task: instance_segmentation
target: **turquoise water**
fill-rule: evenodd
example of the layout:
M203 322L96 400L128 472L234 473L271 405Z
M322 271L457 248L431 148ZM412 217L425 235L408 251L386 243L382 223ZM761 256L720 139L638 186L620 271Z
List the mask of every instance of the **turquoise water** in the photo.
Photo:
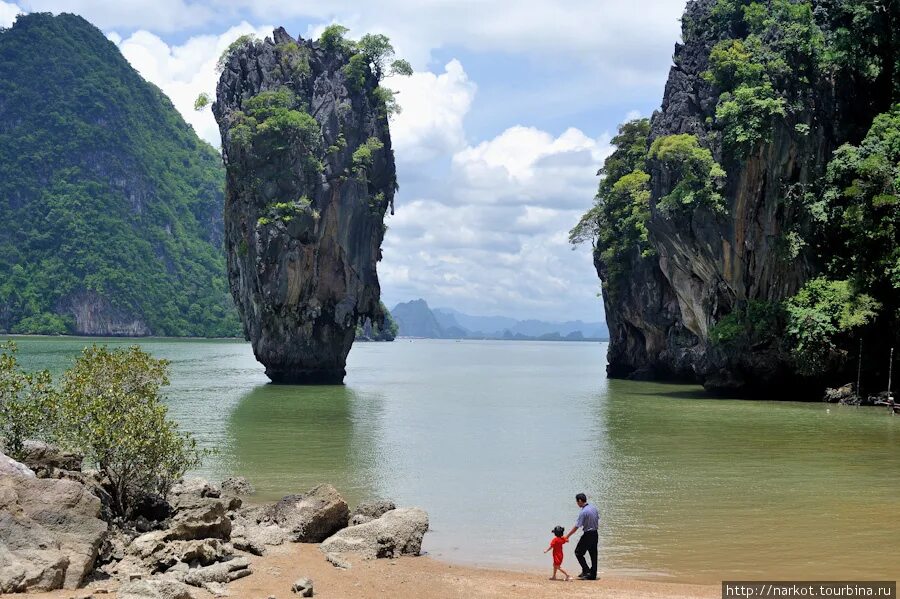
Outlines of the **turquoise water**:
M900 551L900 419L883 410L811 404L708 399L696 387L608 380L604 376L605 343L403 340L355 345L349 357L345 387L295 387L271 385L243 341L140 340L145 350L172 361L172 383L167 392L171 414L217 454L200 473L216 480L233 473L249 477L265 500L331 481L352 503L367 498L388 498L427 509L433 522L424 549L443 560L518 568L547 567L550 558L542 554L554 524L570 527L576 515L573 494L585 491L601 508L601 570L607 573L707 582L730 578L821 579L895 578L897 561L884 558ZM69 338L19 338L20 360L29 367L62 371L88 340ZM112 345L129 345L135 341L107 340Z

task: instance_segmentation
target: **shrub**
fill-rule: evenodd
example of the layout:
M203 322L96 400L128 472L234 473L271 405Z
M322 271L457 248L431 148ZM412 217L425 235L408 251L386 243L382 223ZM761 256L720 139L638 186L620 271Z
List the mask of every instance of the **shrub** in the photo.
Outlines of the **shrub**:
M875 316L880 306L871 296L855 292L849 280L830 280L824 277L809 280L800 291L786 302L787 320L786 335L799 372L806 375L815 375L824 373L832 363L842 357L839 337L870 322Z
M31 373L24 372L19 366L16 358L17 348L14 342L0 344L0 436L6 453L15 459L23 459L23 444L25 440L50 437L52 424L55 420L56 394L52 384L52 377L47 370Z
M83 453L87 461L95 466L106 480L112 499L112 507L117 516L128 517L135 500L146 494L166 495L172 484L187 471L200 465L204 452L197 449L196 442L189 434L179 432L177 424L169 420L160 392L161 387L168 384L168 363L164 360L156 360L136 346L126 349L109 350L104 347L93 346L85 349L74 365L63 375L60 394L57 436L65 446Z
M367 170L371 168L374 157L374 153L382 149L384 145L378 138L369 137L366 142L358 147L352 154L352 164L353 168L360 177L365 176Z
M783 308L777 304L759 300L751 300L737 304L731 312L720 319L709 331L709 339L715 345L722 345L740 348L750 348L757 345L775 341L781 329L781 322L783 315Z
M211 103L211 98L209 94L205 92L199 94L194 103L194 109L197 111L203 110L205 108Z
M673 214L692 206L703 206L718 212L724 211L724 204L720 191L723 186L726 173L714 159L708 149L700 146L696 136L687 133L658 137L652 144L649 151L649 158L660 161L671 174L674 185L668 194L660 198L657 207L663 213Z
M260 40L253 34L246 34L240 36L231 43L222 53L218 59L216 65L216 72L220 73L224 70L225 66L230 59L233 53L244 46L257 43Z
M353 48L353 43L345 39L345 34L350 31L348 28L338 24L331 24L325 28L318 41L323 48L328 51L333 51L340 50L347 51Z

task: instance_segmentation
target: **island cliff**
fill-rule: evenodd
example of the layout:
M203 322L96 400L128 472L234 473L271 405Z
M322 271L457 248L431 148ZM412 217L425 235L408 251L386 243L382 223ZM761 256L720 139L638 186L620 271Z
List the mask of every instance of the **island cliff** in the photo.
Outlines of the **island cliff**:
M866 341L864 380L886 379L887 349L897 336L879 331L897 330L898 282L889 269L896 266L900 149L894 140L900 132L898 81L900 6L895 2L799 1L691 0L683 17L683 43L677 44L661 108L651 118L624 124L613 142L618 148L605 164L596 204L572 232L573 242L593 239L610 335L608 374L613 377L689 380L703 383L709 390L749 395L789 387L812 397L826 384L854 379L860 338Z
M294 39L279 27L266 41L240 38L224 56L213 109L222 135L222 152L226 168L225 237L230 287L255 354L274 383L341 383L345 374L345 363L358 323L368 318L381 323L380 290L376 269L385 230L383 219L396 191L396 175L387 118L393 98L378 85L378 55L369 55L342 38L343 28L330 28L319 42Z

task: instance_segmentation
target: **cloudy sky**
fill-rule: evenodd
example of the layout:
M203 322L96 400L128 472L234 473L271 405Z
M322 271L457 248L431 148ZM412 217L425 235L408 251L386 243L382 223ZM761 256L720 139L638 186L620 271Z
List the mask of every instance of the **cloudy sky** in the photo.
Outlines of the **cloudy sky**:
M570 248L566 234L591 203L598 181L595 173L610 149L608 142L621 120L651 114L659 105L674 43L678 40L684 0L565 0L317 0L17 0L15 4L0 0L0 27L10 25L18 12L77 12L102 29L143 76L163 89L200 136L219 147L218 132L210 112L194 112L192 103L200 92L215 92L215 63L222 50L239 35L252 32L264 38L278 25L301 37L317 37L326 24L337 22L351 28L350 38L372 31L389 35L399 55L413 63L413 77L386 81L396 91L403 111L390 123L401 190L384 244L384 259L379 268L384 299L388 306L422 296L434 307L453 307L468 313L554 320L604 320L598 281L592 267L589 247Z

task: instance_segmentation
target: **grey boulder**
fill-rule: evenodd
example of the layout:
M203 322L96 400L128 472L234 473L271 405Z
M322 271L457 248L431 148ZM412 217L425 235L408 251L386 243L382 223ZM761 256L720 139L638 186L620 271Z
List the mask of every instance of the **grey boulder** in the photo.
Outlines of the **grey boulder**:
M281 527L288 531L291 539L296 542L321 542L339 530L347 526L349 510L345 501L333 486L326 484L316 486L306 494L285 496L273 508L272 519Z
M227 477L220 485L222 493L242 496L255 494L255 490L249 481L244 477Z
M107 530L107 524L99 518L101 507L100 500L89 492L85 486L73 480L37 479L26 476L1 476L0 481L0 550L5 558L0 561L0 591L52 590L58 588L76 589L93 567Z
M0 452L0 476L21 476L31 478L36 477L35 472L26 465L11 458Z
M341 530L327 539L319 547L325 553L357 553L366 558L390 558L402 555L420 555L423 538L429 527L428 515L425 511L417 508L399 508L388 512L379 518Z
M303 577L294 582L291 588L291 591L304 597L312 597L314 593L314 588L312 579Z

